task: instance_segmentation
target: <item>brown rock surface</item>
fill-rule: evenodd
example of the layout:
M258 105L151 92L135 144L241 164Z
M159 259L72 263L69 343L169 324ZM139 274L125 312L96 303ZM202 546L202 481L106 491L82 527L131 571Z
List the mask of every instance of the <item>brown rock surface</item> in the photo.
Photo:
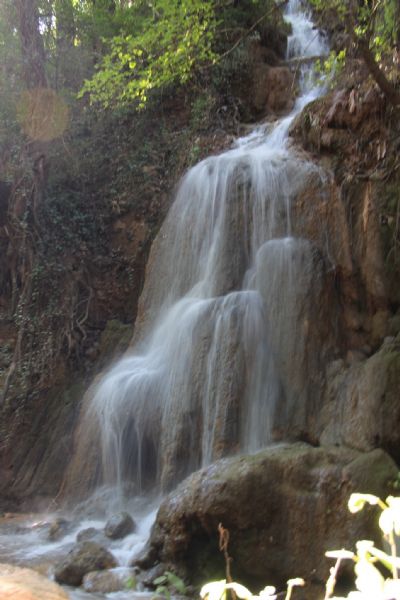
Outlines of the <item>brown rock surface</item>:
M399 425L400 421L400 405L399 401L400 379L400 338L392 339L388 338L379 351L366 360L355 361L348 367L342 360L333 364L328 375L327 399L321 414L321 423L324 428L321 437L321 442L327 444L344 444L350 447L366 451L378 446L387 449L395 459L399 459L400 437Z
M274 67L264 64L259 64L255 70L252 97L252 101L256 110L260 112L266 112L279 113L291 109L293 105L293 76L288 67L280 66Z
M397 466L381 449L365 454L345 448L316 448L299 443L290 445L279 445L250 456L240 456L221 460L189 477L161 505L151 539L150 551L156 551L158 559L202 581L224 577L224 560L218 549L217 530L219 522L230 531L229 554L233 557L232 568L234 578L250 584L253 588L266 583L283 586L288 577L302 576L309 582L324 582L329 566L324 556L325 550L352 547L358 538L376 538L376 513L369 510L354 516L349 513L346 506L350 495L353 491L374 493L386 497L389 490L388 482L397 476Z
M82 585L86 592L106 594L123 590L135 588L135 578L133 570L129 569L120 569L114 570L96 571L88 573L84 577Z
M68 600L69 596L60 586L41 575L31 569L18 567L5 564L0 564L0 596L1 600Z
M135 531L136 525L134 521L129 513L123 511L119 513L112 515L105 525L104 532L107 537L113 539L121 539Z
M109 569L117 566L116 560L110 552L95 542L88 541L77 544L62 561L55 565L55 579L60 583L75 586L79 586L82 582L84 575L92 571L96 571L105 569Z

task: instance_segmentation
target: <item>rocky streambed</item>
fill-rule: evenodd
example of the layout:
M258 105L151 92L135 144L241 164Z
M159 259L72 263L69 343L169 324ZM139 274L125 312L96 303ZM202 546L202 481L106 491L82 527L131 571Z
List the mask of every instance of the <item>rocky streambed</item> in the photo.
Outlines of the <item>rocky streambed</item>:
M135 557L141 551L148 537L155 515L155 505L147 500L147 507L137 510L135 520L127 510L115 513L106 520L99 517L78 517L74 514L4 514L0 520L0 597L8 598L7 594L15 593L18 600L28 598L27 593L33 594L34 600L57 600L68 596L73 600L88 598L105 598L109 596L115 600L136 596L147 598L153 594L149 589L145 575L129 565ZM54 584L47 586L45 580L57 582L62 588Z

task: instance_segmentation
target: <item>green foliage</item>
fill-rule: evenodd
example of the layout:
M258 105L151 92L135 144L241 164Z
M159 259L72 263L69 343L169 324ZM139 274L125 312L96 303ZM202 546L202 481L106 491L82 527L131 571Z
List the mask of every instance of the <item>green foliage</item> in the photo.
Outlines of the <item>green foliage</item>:
M215 107L215 98L209 93L205 92L205 93L198 95L193 102L191 110L191 128L195 131L199 131L208 126L210 118L210 114Z
M2 179L12 180L13 174L13 165L21 143L16 116L16 107L21 89L19 53L19 42L17 33L14 27L16 19L15 5L9 0L4 0L0 5L0 170Z
M171 593L177 593L182 595L186 595L186 586L183 580L171 571L165 571L163 575L155 579L153 583L157 586L155 592L155 596L164 596L167 600L171 599Z
M110 37L109 32L101 38L105 52L97 66L95 75L86 81L78 96L89 94L91 102L106 107L132 104L143 109L152 90L162 89L171 84L186 84L195 72L200 73L202 68L217 65L217 69L223 73L226 68L225 53L230 54L230 49L242 36L245 43L249 29L256 36L267 37L270 44L282 44L284 25L281 13L276 7L274 0L244 0L240 3L226 2L219 0L157 0L151 3L146 0L140 0L126 8L117 10L112 20L118 33ZM231 59L236 62L240 47ZM220 56L224 57L223 64L218 68ZM229 72L224 79L229 82ZM257 29L253 29L254 23L258 23ZM221 82L223 77L217 74Z
M134 577L132 576L128 578L127 578L125 582L125 588L131 590L135 590L136 588L136 581Z
M383 52L389 52L398 41L399 30L398 13L399 9L397 0L387 0L384 2L378 0L355 2L351 0L344 2L341 0L310 0L311 5L319 12L324 13L329 13L334 16L338 24L347 29L352 34L355 41L359 40L363 40L367 41L377 60L381 60Z
M158 0L154 3L140 2L134 4L135 11L131 8L127 14L126 31L114 37L107 43L109 51L103 58L96 73L91 80L86 81L80 95L89 92L92 100L106 107L116 102L121 105L136 101L139 107L144 107L150 91L174 82L184 83L188 81L194 66L214 59L215 55L212 49L212 41L217 22L212 1L192 0Z
M331 51L326 59L318 60L316 67L322 77L329 77L330 80L334 80L337 75L341 72L344 67L346 59L346 49L343 49L338 52Z
M400 105L400 93L398 89L398 70L400 38L400 3L396 0L348 0L344 3L340 0L309 0L316 11L323 15L325 22L330 23L331 31L346 32L345 42L346 47L339 50L346 50L346 56L342 56L341 64L345 64L348 57L354 57L354 52L363 59L370 73L389 103L395 106Z

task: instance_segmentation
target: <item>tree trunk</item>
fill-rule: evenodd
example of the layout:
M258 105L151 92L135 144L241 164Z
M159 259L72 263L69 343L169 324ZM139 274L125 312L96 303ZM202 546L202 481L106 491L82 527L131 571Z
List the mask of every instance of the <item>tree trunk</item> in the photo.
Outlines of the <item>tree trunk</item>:
M356 33L356 27L358 23L358 5L366 5L370 6L369 0L357 0L352 0L349 6L347 25L347 30L366 65L370 73L390 104L396 106L400 106L400 93L393 84L386 76L384 72L376 61L373 53L370 47L370 39L373 33L373 19L372 17L366 28L367 31L364 37L359 37ZM396 0L397 5L400 9L400 0Z
M397 25L397 27L395 33L395 40L396 50L400 52L400 0L396 0L395 13L395 21Z
M74 53L74 45L76 34L75 18L72 0L56 0L55 6L56 28L56 46L57 50L56 57L57 72L56 77L56 89L66 86L75 89L80 85L80 81L74 83L75 76Z
M43 40L40 30L39 14L37 0L16 0L19 20L19 33L21 46L23 66L23 75L25 87L30 90L37 88L47 88L48 84L45 72L45 53ZM47 178L47 171L46 144L35 139L32 139L27 149L33 164L33 173L34 187L32 195L32 214L34 223L39 231L39 219L38 214L40 205L42 201ZM32 103L35 97L32 92Z
M24 81L27 88L30 89L37 87L47 87L47 82L45 72L45 55L43 41L39 28L39 14L36 0L16 0L19 17L19 30L22 54L23 64Z
M400 93L386 76L377 63L370 49L367 41L361 39L357 41L357 45L364 60L372 76L387 99L393 106L400 106Z

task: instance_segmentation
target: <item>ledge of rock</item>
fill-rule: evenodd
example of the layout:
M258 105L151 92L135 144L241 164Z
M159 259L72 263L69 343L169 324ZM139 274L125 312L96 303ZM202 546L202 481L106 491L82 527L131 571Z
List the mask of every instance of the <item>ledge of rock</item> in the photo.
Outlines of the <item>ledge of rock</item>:
M324 554L328 549L353 548L357 539L379 539L376 511L370 509L353 516L347 511L347 501L352 492L367 492L386 497L390 491L390 482L396 478L398 470L393 460L382 449L366 453L342 447L321 448L297 443L278 445L249 456L239 456L221 460L187 478L161 505L152 534L148 550L152 557L174 568L183 576L190 574L198 579L195 583L224 578L225 566L223 557L218 548L218 524L222 523L230 532L229 554L232 558L232 571L234 579L247 583L256 592L259 585L271 584L284 587L287 579L294 577L304 577L309 584L318 585L326 580L330 565Z
M44 577L33 570L26 568L22 568L6 564L0 564L0 596L1 600L68 600L69 597L60 586Z

